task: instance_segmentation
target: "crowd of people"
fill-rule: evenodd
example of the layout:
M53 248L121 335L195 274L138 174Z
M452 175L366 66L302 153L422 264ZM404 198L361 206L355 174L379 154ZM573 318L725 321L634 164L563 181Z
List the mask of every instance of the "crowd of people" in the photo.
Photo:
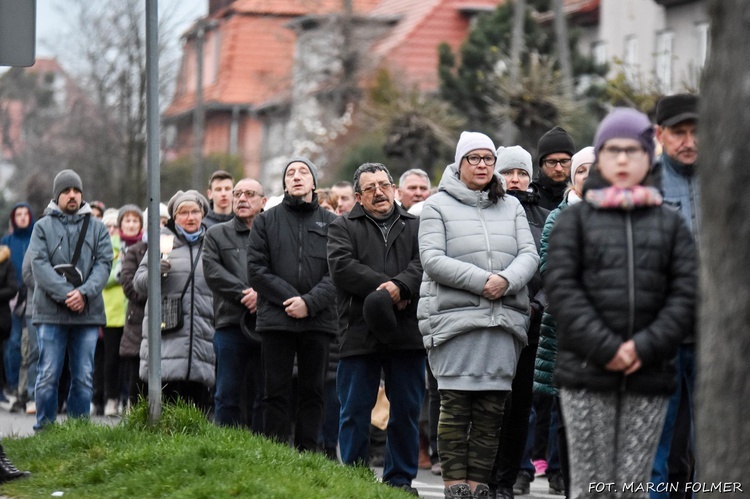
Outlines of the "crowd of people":
M283 199L271 208L260 181L217 171L210 177L206 196L195 190L179 191L160 207L160 241L147 241L145 214L133 203L114 209L84 200L84 184L74 170L63 170L54 178L52 199L39 221L25 202L12 207L9 232L0 244L0 330L5 388L18 402L11 409L36 414L36 430L43 431L63 409L69 417L119 416L146 393L149 362L147 301L161 301L161 390L166 401L181 399L201 408L217 425L240 426L303 451L320 452L347 465L383 465L383 482L418 496L412 482L421 466L443 477L446 498L511 498L529 493L529 482L546 472L551 493L576 498L597 496L591 483L612 483L611 497L686 497L684 487L694 471L692 427L698 213L697 150L697 96L681 94L659 100L655 125L639 111L616 107L599 125L592 145L578 150L566 130L555 126L538 140L536 171L530 153L519 146L499 147L484 133L464 131L458 139L454 157L434 189L425 170L409 169L396 181L381 163L362 163L350 181L320 188L317 167L306 157L291 157L282 170ZM372 425L373 408L386 398L390 406L384 431ZM154 272L161 278L161 297L149 296L149 281ZM652 485L635 494L617 488L632 483ZM148 251L159 251L159 268L149 268ZM3 480L25 475L2 456L10 467Z

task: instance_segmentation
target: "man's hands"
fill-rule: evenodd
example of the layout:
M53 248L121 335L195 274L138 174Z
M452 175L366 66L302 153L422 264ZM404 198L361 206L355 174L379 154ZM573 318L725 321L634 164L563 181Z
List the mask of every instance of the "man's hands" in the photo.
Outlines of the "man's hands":
M490 300L497 300L503 296L509 285L508 281L504 278L496 274L491 274L485 284L482 294L484 297Z
M410 302L410 300L400 300L400 288L392 281L386 281L377 287L376 290L385 289L389 292L393 303L399 311L403 311Z
M65 302L66 305L71 311L79 313L83 312L86 304L86 300L82 294L78 289L74 289L74 290L67 293L67 298Z
M290 298L283 302L287 315L293 318L297 319L301 319L307 317L309 313L309 311L306 303L300 296Z
M257 305L257 293L251 288L247 288L242 291L243 295L241 300L241 304L247 308L251 313L256 313Z
M631 339L621 344L615 355L605 366L606 369L612 371L621 371L628 375L633 373L640 369L642 365L635 348L634 341Z

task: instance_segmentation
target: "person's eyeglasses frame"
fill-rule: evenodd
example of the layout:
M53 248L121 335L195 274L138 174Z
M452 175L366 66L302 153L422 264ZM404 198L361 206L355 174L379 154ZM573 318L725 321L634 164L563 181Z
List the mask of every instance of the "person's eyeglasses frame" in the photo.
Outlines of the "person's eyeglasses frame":
M175 213L175 217L186 217L191 216L191 215L195 217L204 215L203 214L202 210L194 209L196 210L184 211L181 212L179 211Z
M562 159L546 159L542 160L544 167L552 169L556 168L559 163L561 168L565 168L569 167L572 163L572 158L564 158Z
M374 194L378 188L384 193L393 190L393 183L385 181L378 183L360 189L360 194Z
M477 154L464 155L463 159L466 159L467 163L472 166L478 166L484 160L485 165L490 167L495 165L497 158L493 155L481 156ZM468 158L474 158L478 158L475 163L474 161ZM492 162L488 162L489 159Z
M604 146L601 150L600 154L611 159L616 159L620 157L620 155L624 153L629 160L634 160L641 159L646 154L646 150L642 147L638 146L623 147L613 146Z
M232 193L233 198L238 199L240 199L243 195L247 198L250 199L256 196L263 196L263 194L256 192L258 191L250 190L234 190Z

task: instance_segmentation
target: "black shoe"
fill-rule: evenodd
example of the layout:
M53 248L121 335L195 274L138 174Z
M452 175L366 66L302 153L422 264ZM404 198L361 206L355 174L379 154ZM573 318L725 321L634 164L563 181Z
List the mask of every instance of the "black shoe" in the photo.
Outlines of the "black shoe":
M525 471L519 472L515 483L513 487L513 493L516 495L528 495L530 492L530 482L533 480L529 473Z
M391 486L396 489L402 490L416 497L420 497L417 489L408 484L400 484L402 485L399 485Z
M502 486L499 486L496 491L495 499L514 499L514 493L513 488L506 487Z
M384 465L384 456L382 455L373 455L370 460L370 466L373 467L383 467Z
M31 473L27 471L21 471L17 469L9 459L8 459L2 446L0 444L0 483L3 483L17 479L28 477Z
M19 399L14 402L11 406L9 410L10 413L25 413L26 411L26 403L22 401Z
M559 470L554 472L550 472L547 477L549 485L549 494L558 495L565 495L565 489L562 474Z

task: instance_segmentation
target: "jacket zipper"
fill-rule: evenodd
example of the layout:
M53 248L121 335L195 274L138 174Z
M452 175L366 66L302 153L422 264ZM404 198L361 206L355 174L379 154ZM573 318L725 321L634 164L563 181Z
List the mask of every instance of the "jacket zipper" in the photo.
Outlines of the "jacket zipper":
M479 217L483 230L486 246L488 265L488 269L492 274L494 269L493 266L492 255L486 222L484 218L483 212L481 208L478 199L477 208ZM491 327L496 326L495 319L495 301L490 299L490 307L491 321L489 325ZM479 194L479 195L481 199L481 194Z
M628 323L627 340L632 339L634 333L635 307L634 258L634 243L633 238L632 215L629 210L626 214L626 232L628 256L627 266L628 270L628 299L629 303L628 314ZM620 388L622 392L626 389L627 377L623 375Z

